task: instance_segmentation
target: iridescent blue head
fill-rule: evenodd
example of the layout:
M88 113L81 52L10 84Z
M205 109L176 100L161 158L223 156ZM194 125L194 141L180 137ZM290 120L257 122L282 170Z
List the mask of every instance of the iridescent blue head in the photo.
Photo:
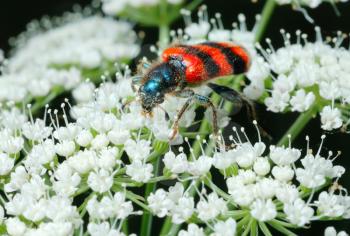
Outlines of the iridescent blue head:
M145 113L150 113L154 107L159 104L163 103L165 94L166 93L170 92L175 90L178 83L177 80L176 72L172 66L165 62L153 67L145 76L143 85L139 89L139 93L141 100L142 107Z

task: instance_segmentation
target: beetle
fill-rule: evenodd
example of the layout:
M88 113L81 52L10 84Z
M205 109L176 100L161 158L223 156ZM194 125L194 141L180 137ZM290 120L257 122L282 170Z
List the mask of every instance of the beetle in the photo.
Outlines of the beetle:
M213 42L209 41L193 45L178 45L165 49L162 54L161 61L152 66L150 63L143 62L141 66L147 70L144 75L133 77L132 85L135 91L136 89L135 85L139 85L138 94L141 104L144 113L152 115L153 108L163 103L166 94L170 94L182 98L187 98L187 100L176 116L173 125L173 131L170 137L170 140L174 138L178 131L179 121L186 110L190 106L192 102L196 102L201 105L212 108L213 114L213 131L215 135L218 133L217 118L217 113L215 107L208 97L197 94L191 89L204 83L223 98L234 103L239 107L244 103L248 104L250 108L250 112L255 116L254 108L250 101L245 96L234 90L228 87L219 85L209 82L218 77L223 76L241 74L247 72L250 66L251 59L246 49L233 43L225 42Z

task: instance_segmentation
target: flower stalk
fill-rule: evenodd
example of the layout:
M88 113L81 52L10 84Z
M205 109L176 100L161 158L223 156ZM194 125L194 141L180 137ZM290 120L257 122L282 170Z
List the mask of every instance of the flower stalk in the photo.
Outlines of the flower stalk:
M305 112L300 114L293 124L292 125L282 137L280 140L277 145L280 146L288 146L288 143L293 141L300 133L308 123L315 115L317 111L317 104L315 103Z
M257 30L255 34L255 42L260 42L263 37L270 20L275 9L277 5L276 0L267 0L263 8L263 9Z
M168 148L168 144L163 142L160 142L156 141L154 147L155 145L155 151L156 155L154 154L152 158L153 162L154 174L154 176L158 176L159 172L159 168L161 160L161 156L165 153ZM150 212L147 212L142 215L140 234L140 235L144 236L148 236L151 235L152 228L153 216ZM147 198L150 194L151 193L155 191L157 184L158 180L153 182L153 181L150 182L146 185L144 197Z

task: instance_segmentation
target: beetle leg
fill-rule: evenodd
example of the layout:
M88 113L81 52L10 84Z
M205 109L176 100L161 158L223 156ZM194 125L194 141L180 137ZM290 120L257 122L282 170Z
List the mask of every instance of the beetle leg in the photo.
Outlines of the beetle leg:
M190 97L185 103L182 107L181 109L176 116L173 125L171 134L169 138L171 140L173 140L178 132L178 128L179 122L184 113L189 106L193 100L193 97Z
M135 92L137 91L136 86L137 85L139 85L140 84L143 77L140 75L135 75L137 76L133 76L131 79L132 81L131 86L133 91Z
M187 89L186 90L182 90L174 93L175 96L185 98L187 97L188 99L178 113L173 124L173 130L169 140L171 140L175 137L178 132L178 128L179 122L184 113L193 101L194 101L201 105L206 107L210 106L213 112L213 131L215 136L217 136L218 132L217 119L217 114L216 109L214 105L210 100L208 97L197 94L194 93L193 90Z
M236 112L238 112L241 108L244 103L246 106L249 119L254 120L258 120L258 119L254 103L248 98L243 94L228 87L219 85L212 83L208 83L207 86L211 88L214 92L218 94L223 98L233 103L233 104L238 106L238 111L236 108ZM258 126L263 136L268 137L269 139L273 139L271 137L262 127Z
M195 94L193 90L189 89L184 89L182 90L181 90L173 92L173 95L177 97L184 98L190 98L194 96Z
M236 109L234 113L237 113L241 108L243 104L244 103L247 107L248 116L252 119L255 120L257 119L257 115L254 104L251 100L241 93L232 89L228 87L219 85L212 83L208 83L207 86L211 88L214 92L221 96L224 99L234 104Z
M142 77L141 75L138 75L131 77L131 87L133 91L133 92L137 92L136 84L137 85L139 85L141 83ZM131 105L129 104L135 100L136 99L133 99L129 101L122 105L121 109L124 110L127 106Z
M216 109L214 105L210 100L211 99L207 97L202 95L196 94L195 93L194 97L197 102L198 103L203 106L208 107L210 107L212 109L213 123L213 132L216 138L217 136L218 138L218 130L217 113Z
M187 100L180 110L176 116L173 124L172 131L169 137L170 140L173 140L178 132L178 128L179 122L181 118L186 110L190 105L193 100L194 91L189 89L184 89L186 90L177 91L173 93L174 96L184 98L188 98Z

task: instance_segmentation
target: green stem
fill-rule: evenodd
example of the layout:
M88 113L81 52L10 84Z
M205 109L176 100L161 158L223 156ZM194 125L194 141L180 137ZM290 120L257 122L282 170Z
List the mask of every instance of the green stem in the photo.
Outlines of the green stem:
M257 236L259 234L258 229L257 220L256 220L252 218L253 219L252 221L250 233L250 236Z
M125 235L129 235L128 221L126 220L124 220L122 224L122 231Z
M169 43L169 27L168 25L163 23L159 25L159 45L161 49L166 47Z
M289 236L298 236L292 232L285 227L277 222L271 221L267 222L268 224L278 231L284 235Z
M146 211L150 212L151 210L148 206L148 205L139 200L138 195L137 195L130 191L126 190L125 192L126 198L130 200L141 207Z
M270 20L276 6L276 1L274 0L267 0L267 1L264 6L261 16L261 20L260 18L259 23L257 30L255 34L255 42L260 42L265 32L267 26Z
M73 195L73 197L79 196L79 195L84 193L87 192L90 188L89 186L84 184L84 185L81 186Z
M159 32L159 45L160 49L164 49L169 43L169 25L167 11L167 2L166 0L162 0L160 3L160 13Z
M159 235L162 236L164 236L170 234L170 229L171 231L172 226L174 227L177 225L172 225L172 222L170 217L169 217L167 217L164 222Z
M317 103L315 103L305 112L300 114L299 116L293 124L287 131L280 140L277 145L280 146L287 146L289 142L289 138L292 141L297 137L306 125L314 116L317 110Z
M169 147L168 143L159 141L154 141L153 147L154 151L148 156L147 161L150 162L154 162L154 176L158 176L160 162L161 160L161 156L167 151ZM141 228L140 234L141 236L146 235L146 236L151 235L151 232L153 217L150 211L151 210L149 210L142 215ZM163 176L162 177L162 178L155 177L154 179L160 180L159 181L153 182L149 182L146 186L145 193L144 198L145 196L145 200L149 194L154 191L156 187L156 183L158 182L162 179L168 179L167 177ZM141 207L147 206L148 210L148 205L141 203L144 205Z
M222 190L217 186L208 178L207 182L206 180L205 183L205 184L220 196L224 199L229 202L234 200L232 198L232 197L224 191Z
M242 232L242 236L247 236L249 233L251 229L251 226L254 220L253 217L250 217L248 224L245 226L245 229L243 233Z
M203 1L204 0L194 0L192 1L191 1L187 4L189 5L184 6L186 7L184 8L188 10L191 11L198 7Z
M247 228L246 227L251 218L250 214L247 214L245 217L238 222L236 227L237 235L241 235L243 230Z
M87 210L86 207L86 206L89 201L89 200L96 194L92 193L87 197L86 197L83 203L79 206L78 211L81 217L85 217L83 216L85 215Z
M245 217L246 215L250 214L249 211L245 210L231 210L233 211L228 211L226 214L227 217L231 217L235 219L236 220L238 220Z
M264 222L260 222L260 220L258 223L259 227L265 236L272 236L271 232L270 231Z
M151 212L144 212L143 216L142 214L141 226L140 235L143 236L147 236L151 235L152 225L153 220L153 216ZM146 186L145 193L144 197L146 198L155 190L157 182L151 182L153 183L148 183ZM154 163L154 176L157 176L159 171L159 166L161 158L159 156Z
M59 87L58 88L54 88L48 95L41 99L39 99L35 102L31 108L31 111L33 115L35 114L42 108L47 104L48 104L59 95L64 92L64 89Z

